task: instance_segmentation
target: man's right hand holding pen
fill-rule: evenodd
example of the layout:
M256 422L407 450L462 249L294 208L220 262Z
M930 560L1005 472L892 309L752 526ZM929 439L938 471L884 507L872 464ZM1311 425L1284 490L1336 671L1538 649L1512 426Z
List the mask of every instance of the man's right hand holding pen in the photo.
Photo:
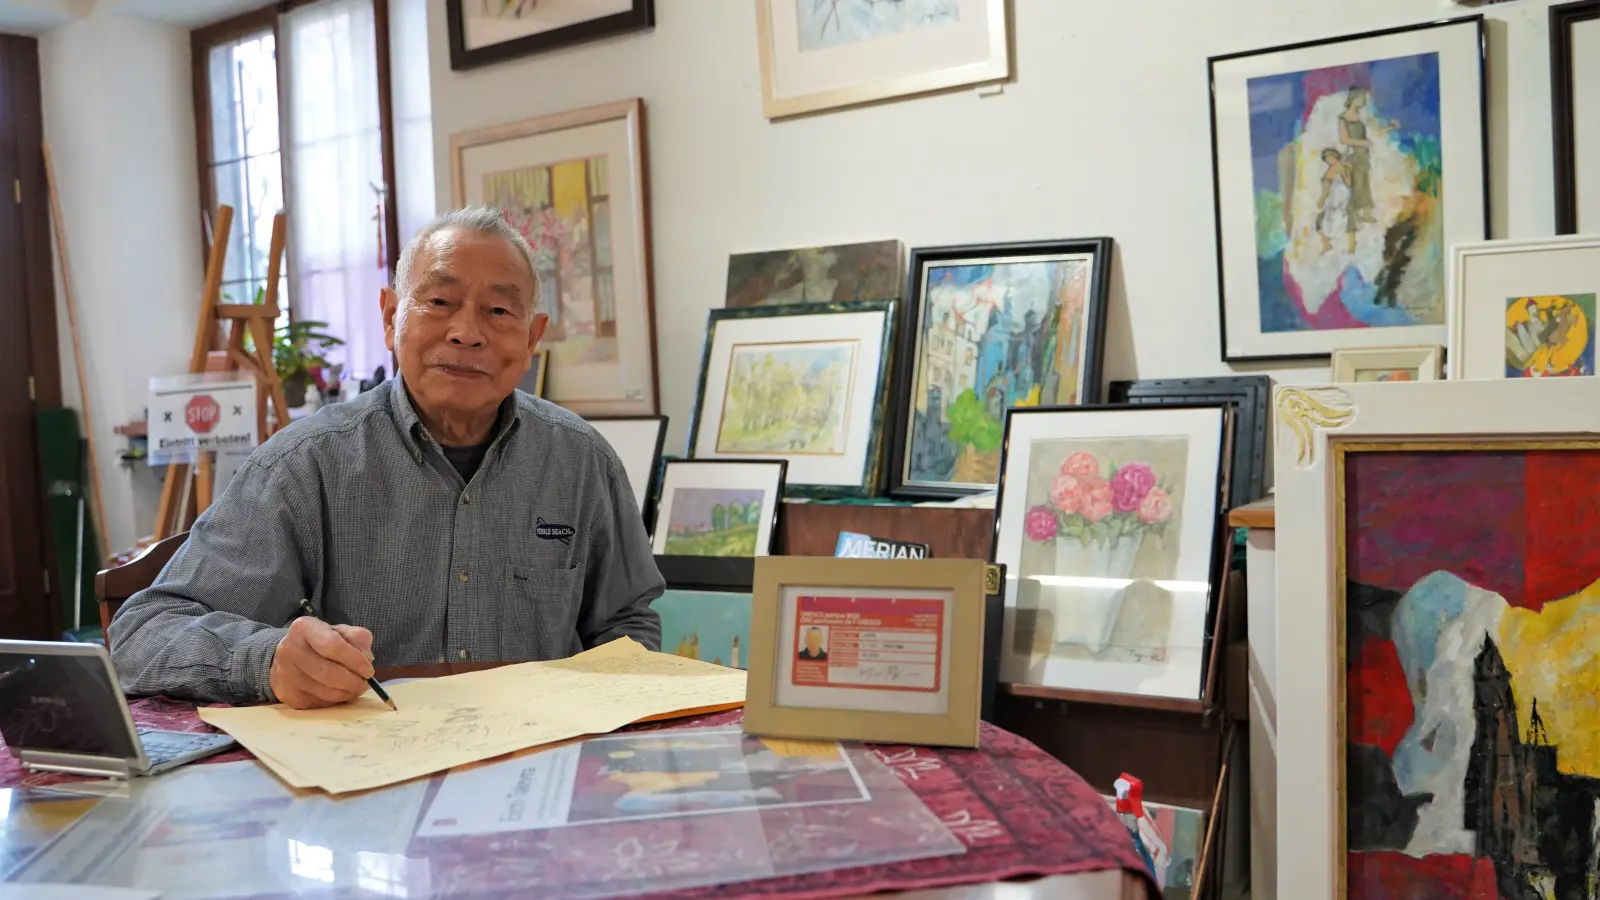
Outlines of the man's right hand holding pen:
M278 644L270 667L269 684L278 701L297 709L327 707L347 702L369 691L368 679L374 676L371 632L360 626L332 625L310 616L301 616L290 622L286 635Z

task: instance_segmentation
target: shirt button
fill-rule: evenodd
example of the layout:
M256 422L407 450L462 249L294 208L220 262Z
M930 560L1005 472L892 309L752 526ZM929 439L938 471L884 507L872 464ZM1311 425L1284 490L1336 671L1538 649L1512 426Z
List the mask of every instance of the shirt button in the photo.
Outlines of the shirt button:
M458 653L458 657L462 660L466 660L470 658L470 652L466 649L461 649Z
M466 583L468 580L468 573L464 572L459 574L458 578L461 583Z
M471 500L470 496L463 494L461 503L464 505L470 505Z

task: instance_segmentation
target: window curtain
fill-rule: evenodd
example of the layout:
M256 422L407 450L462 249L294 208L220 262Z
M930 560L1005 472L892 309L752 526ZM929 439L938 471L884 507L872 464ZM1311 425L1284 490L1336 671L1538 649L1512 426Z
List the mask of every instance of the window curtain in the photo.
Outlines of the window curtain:
M329 332L346 342L327 354L332 363L345 365L345 378L369 376L378 365L388 365L378 297L387 280L383 241L383 187L374 11L372 0L327 0L286 12L281 22L285 127L291 294L296 320L327 322Z

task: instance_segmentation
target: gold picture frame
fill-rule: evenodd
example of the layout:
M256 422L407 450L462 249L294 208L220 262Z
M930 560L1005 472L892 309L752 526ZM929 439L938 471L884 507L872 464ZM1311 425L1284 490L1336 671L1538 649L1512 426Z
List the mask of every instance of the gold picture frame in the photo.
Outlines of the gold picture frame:
M811 0L755 0L765 116L774 119L1010 79L1011 57L1006 0L950 0L950 20L932 27L915 24L891 25L876 34L841 36L844 26L837 5L812 7ZM821 17L823 32L832 24L836 37L813 38L809 47L802 31L807 7ZM953 50L966 50L966 58L949 58ZM847 3L869 0L842 0Z
M768 556L755 560L750 639L750 657L744 725L749 733L778 737L964 747L978 747L981 710L987 563L981 560L878 560ZM928 664L915 662L848 667L829 660L836 635L860 657L860 640L841 617L859 614L804 609L808 602L849 606L875 600L889 604L943 604L936 624L928 628L926 605L897 613L876 612L879 631L896 628L888 615L898 616L908 638L914 642L936 635L931 688L925 677ZM813 660L828 661L824 684L796 682ZM820 631L812 622L825 622L827 644L800 641L801 628ZM874 688L859 682L877 683L890 668L905 678L902 686ZM804 588L828 591L826 598L800 593ZM930 706L927 712L899 711L918 705Z
M483 205L500 208L534 248L540 290L540 310L550 317L540 351L549 360L545 398L583 416L655 415L659 406L659 378L652 295L652 261L644 102L636 98L453 134L449 144L452 206Z

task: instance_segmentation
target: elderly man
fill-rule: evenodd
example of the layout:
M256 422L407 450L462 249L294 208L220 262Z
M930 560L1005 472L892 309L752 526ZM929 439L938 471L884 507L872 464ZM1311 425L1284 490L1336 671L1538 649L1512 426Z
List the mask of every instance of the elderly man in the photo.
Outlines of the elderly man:
M279 432L250 456L151 588L129 599L112 622L113 656L126 691L232 702L278 700L298 709L342 703L363 693L374 666L445 661L555 659L627 635L657 650L660 622L650 604L664 588L625 471L611 447L580 417L515 389L545 328L530 247L494 210L475 208L445 214L415 237L401 255L394 289L383 292L382 308L387 344L398 358L399 377L349 403L334 405ZM320 618L296 618L302 599L310 599Z

